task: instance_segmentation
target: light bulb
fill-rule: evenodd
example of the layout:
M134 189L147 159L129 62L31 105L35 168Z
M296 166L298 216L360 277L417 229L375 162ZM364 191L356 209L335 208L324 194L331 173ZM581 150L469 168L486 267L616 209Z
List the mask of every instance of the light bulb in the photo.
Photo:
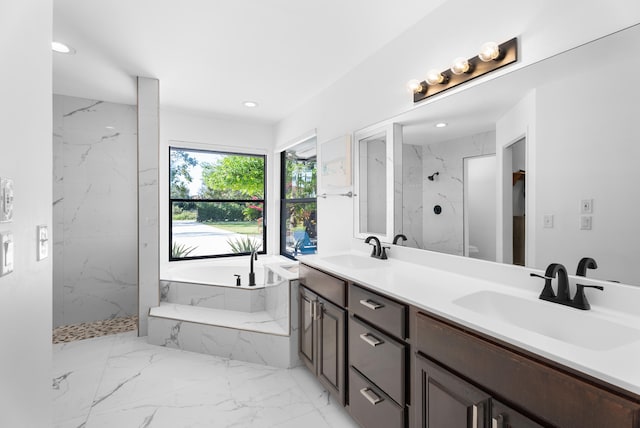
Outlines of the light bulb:
M419 93L423 91L423 87L421 82L417 79L413 79L408 82L407 83L406 87L408 92L414 94Z
M426 80L425 78L426 82L430 85L434 85L439 84L444 82L445 78L438 70L434 69L427 71Z
M459 58L454 59L453 63L451 67L451 72L456 75L460 75L467 72L469 70L470 66L468 60L462 57L457 57Z
M494 42L487 42L482 45L479 52L478 56L480 60L484 62L488 62L494 60L498 57L500 53L500 49L498 44Z
M51 41L51 47L53 51L60 53L67 54L73 54L75 53L75 49L63 43L55 41Z

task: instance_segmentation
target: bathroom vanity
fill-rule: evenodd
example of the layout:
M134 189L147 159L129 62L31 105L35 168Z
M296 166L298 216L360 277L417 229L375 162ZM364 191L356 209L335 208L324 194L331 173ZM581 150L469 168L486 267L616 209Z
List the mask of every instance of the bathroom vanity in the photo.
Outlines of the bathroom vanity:
M300 356L307 362L313 354L318 368L311 367L323 383L339 399L361 427L542 427L640 427L640 371L636 368L640 353L640 337L634 337L636 330L623 332L626 339L598 339L617 335L611 329L638 326L637 320L624 314L618 320L612 310L581 311L557 305L560 323L583 323L588 330L592 322L605 324L604 335L595 329L582 335L591 341L528 329L512 322L509 315L498 307L484 312L488 302L522 304L515 315L526 319L528 304L543 317L554 318L555 314L544 312L555 304L538 300L537 293L397 260L378 261L361 254L348 253L337 257L308 256L301 259L300 281ZM338 305L338 315L322 309L311 309L314 299L320 307ZM311 331L316 342L305 337ZM311 327L314 314L317 331Z

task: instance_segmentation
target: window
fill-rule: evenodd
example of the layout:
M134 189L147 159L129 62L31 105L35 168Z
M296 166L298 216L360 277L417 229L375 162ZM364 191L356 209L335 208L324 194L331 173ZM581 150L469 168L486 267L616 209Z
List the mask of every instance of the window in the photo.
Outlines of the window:
M266 226L264 221L265 207L265 155L259 155L197 150L170 147L170 188L169 257L170 261L190 259L242 255L248 254L254 251L265 253Z
M299 254L311 254L317 252L317 229L316 172L316 141L315 136L281 153L281 201L280 254L294 259Z

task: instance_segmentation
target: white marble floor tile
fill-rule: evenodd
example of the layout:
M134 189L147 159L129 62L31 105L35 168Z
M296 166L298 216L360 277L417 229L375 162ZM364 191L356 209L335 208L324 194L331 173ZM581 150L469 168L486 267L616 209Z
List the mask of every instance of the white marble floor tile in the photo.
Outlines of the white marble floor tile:
M61 378L54 381L54 426L58 428L131 427L167 428L194 427L260 427L349 428L357 426L342 407L329 399L317 381L304 368L282 369L151 345L131 333L117 335L54 346L54 375Z

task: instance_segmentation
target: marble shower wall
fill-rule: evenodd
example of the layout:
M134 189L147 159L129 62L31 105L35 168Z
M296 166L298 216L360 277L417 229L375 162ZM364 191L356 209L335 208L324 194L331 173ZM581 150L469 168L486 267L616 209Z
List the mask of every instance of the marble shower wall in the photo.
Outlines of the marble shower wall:
M138 310L137 263L137 162L136 107L59 95L53 95L53 321L54 327L62 325L136 315Z
M423 181L426 177L423 170L423 147L418 145L402 144L402 170L403 174L402 189L402 214L403 218L402 229L402 233L406 236L408 240L404 245L415 248L423 248L423 205L422 203Z
M463 255L463 158L495 153L495 131L487 132L444 142L420 146L406 145L403 149L403 172L405 179L403 189L408 191L408 195L403 195L403 229L409 239L406 245L450 254ZM436 215L433 208L439 204L442 210L441 214ZM431 181L426 178L436 172L440 173ZM415 163L419 158L423 161L421 170Z

